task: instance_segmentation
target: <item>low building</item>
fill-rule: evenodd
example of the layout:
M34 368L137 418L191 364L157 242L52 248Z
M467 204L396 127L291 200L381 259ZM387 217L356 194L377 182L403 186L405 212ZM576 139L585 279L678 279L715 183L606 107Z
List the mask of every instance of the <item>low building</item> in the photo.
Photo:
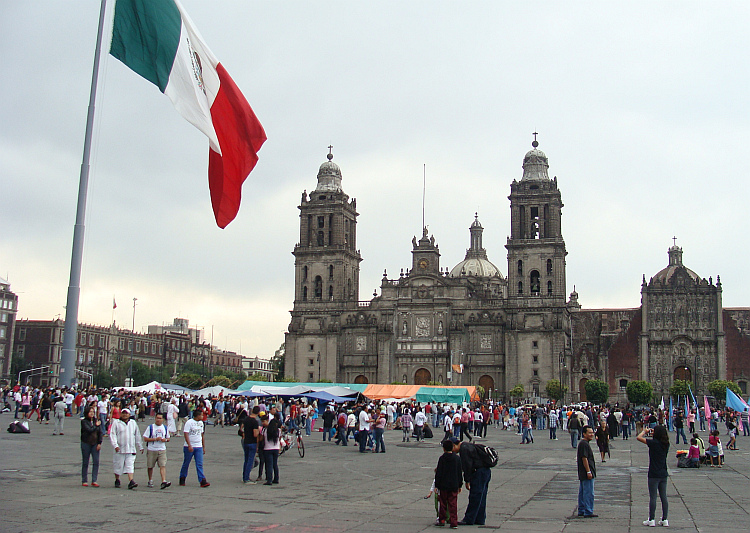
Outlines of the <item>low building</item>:
M10 380L11 363L14 346L14 328L18 304L18 298L16 294L11 291L9 283L4 279L0 277L0 378L6 380Z
M269 381L276 381L276 373L274 372L272 364L270 360L262 359L259 357L254 357L242 356L242 370L249 376L256 374L263 375Z

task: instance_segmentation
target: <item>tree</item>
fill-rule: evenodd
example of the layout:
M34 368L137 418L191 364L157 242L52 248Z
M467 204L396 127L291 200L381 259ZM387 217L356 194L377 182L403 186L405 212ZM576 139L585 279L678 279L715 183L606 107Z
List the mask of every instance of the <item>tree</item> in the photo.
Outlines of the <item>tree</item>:
M203 387L203 381L201 377L197 374L193 373L183 373L179 375L175 381L175 384L186 387L192 389L198 389Z
M525 392L524 388L522 384L517 384L514 388L509 391L509 393L510 397L515 398L519 398L524 396Z
M731 381L723 380L716 380L709 382L707 387L712 396L714 396L717 400L724 401L726 400L726 389L728 388L737 395L741 395L741 391L738 385Z
M629 402L636 405L646 405L652 402L653 394L653 387L648 381L634 380L627 383L626 391Z
M284 375L285 361L285 343L282 343L279 349L275 351L274 356L270 360L272 368L276 376L276 381L284 381L285 373Z
M690 386L690 382L683 380L675 379L672 386L669 389L669 394L674 398L679 398L685 396L689 394Z
M269 381L267 376L265 374L259 373L254 373L247 377L247 380L254 381L261 381L265 382Z
M609 387L607 383L600 380L593 379L587 381L585 385L586 396L588 401L593 404L602 404L607 401L609 394Z
M485 391L484 387L480 385L476 385L475 387L477 395L481 398L484 398L485 392ZM442 387L442 382L441 385Z
M215 376L207 382L206 382L205 386L208 387L216 386L220 386L228 388L233 388L234 384L232 380L231 380L226 376L221 375L219 376Z
M25 355L22 355L17 352L13 354L11 361L11 371L10 369L11 376L13 376L17 379L19 372L30 369L32 367L32 363L26 359ZM30 373L26 373L22 378L23 379Z
M545 390L548 398L550 398L559 401L563 400L565 394L568 390L568 386L562 386L558 379L551 379L546 383Z
M322 378L317 380L318 383L332 383L332 380L331 380L327 378Z
M295 378L291 377L284 377L281 379L276 381L285 382L298 382L300 381Z

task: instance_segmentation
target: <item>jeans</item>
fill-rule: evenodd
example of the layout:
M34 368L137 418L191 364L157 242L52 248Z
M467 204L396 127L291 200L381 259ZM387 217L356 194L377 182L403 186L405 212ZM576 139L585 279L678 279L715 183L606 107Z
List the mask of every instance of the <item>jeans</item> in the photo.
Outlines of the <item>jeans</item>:
M577 429L569 429L571 440L571 444L573 448L577 448L579 436L579 430Z
M347 439L345 435L345 429L342 425L337 428L336 438L335 442L337 444L341 443L344 447L348 444Z
M750 436L750 423L746 420L742 419L743 432L743 436Z
M82 482L87 484L88 476L89 457L92 459L92 482L96 482L98 477L99 461L99 457L100 453L97 449L97 444L90 445L81 441L82 465Z
M311 420L308 416L305 420L305 432L306 436L310 436L311 434Z
M649 501L649 520L655 520L657 489L662 506L662 520L668 520L668 514L667 483L667 477L661 478L648 478Z
M108 433L107 426L107 414L105 414L99 413L99 418L101 422L101 427L104 433Z
M522 439L521 444L527 443L531 443L532 441L531 436L530 438L531 429L529 428L523 428L522 431Z
M243 481L250 481L250 473L254 465L254 461L257 449L257 443L243 443L244 458L243 471Z
M380 428L376 427L374 430L375 449L375 453L378 453L379 450L385 453L386 449L385 450L385 445L383 437L384 433L384 428Z
M622 425L621 427L623 440L627 440L628 439L630 434L630 430L629 425Z
M680 435L682 437L684 445L685 444L687 444L686 434L685 436L684 428L676 428L676 444L679 444Z
M367 442L368 438L368 431L364 429L362 429L357 433L357 437L359 440L359 450L362 454L366 451Z
M275 450L264 450L265 459L266 477L266 483L279 483L279 471L278 464L279 450L277 449Z
M183 479L187 477L189 465L190 465L191 459L195 458L195 462L198 480L201 482L205 479L203 468L203 447L193 447L193 451L191 453L188 447L184 445L183 450L184 459L180 473L180 478Z
M541 430L545 429L545 418L543 417L537 417L537 420L536 429Z
M323 441L328 440L330 443L331 437L331 427L324 427L323 430Z
M555 425L554 427L550 426L549 428L550 438L552 440L557 439L556 434L557 428Z
M594 479L590 480L579 480L578 509L578 515L581 516L593 515L594 505Z
M701 431L705 431L705 418L700 418L699 422L699 426Z
M415 426L416 432L416 437L417 441L420 441L424 439L423 434L423 426L417 425Z
M463 520L466 524L471 524L484 525L486 520L486 503L488 487L491 477L491 469L484 467L477 469L471 478L470 483L469 499Z

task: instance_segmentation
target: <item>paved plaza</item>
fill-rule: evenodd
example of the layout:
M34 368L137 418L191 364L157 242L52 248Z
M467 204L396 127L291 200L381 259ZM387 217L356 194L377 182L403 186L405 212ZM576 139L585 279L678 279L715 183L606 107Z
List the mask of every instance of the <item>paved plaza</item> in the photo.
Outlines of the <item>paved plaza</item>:
M169 445L168 478L174 485L166 490L146 488L145 456L137 456L135 477L140 486L136 490L114 489L111 461L112 449L107 438L103 444L99 480L101 488L81 487L78 418L67 418L65 436L52 436L52 425L31 424L32 434L10 434L4 431L13 419L9 413L0 416L3 431L0 435L0 531L13 533L91 531L136 533L145 531L176 532L220 531L325 532L366 531L420 532L436 530L433 501L424 499L431 485L433 469L441 452L437 440L401 444L401 431L386 432L387 454L359 454L355 445L343 448L322 440L321 432L305 438L306 456L302 460L294 449L280 458L280 485L244 485L241 481L242 452L236 428L207 428L205 470L211 487L199 488L193 465L185 487L176 486L182 457L181 441L173 440ZM490 427L485 442L500 451L500 464L493 468L487 507L487 526L461 526L460 530L484 530L538 532L612 532L642 530L648 504L646 485L647 448L634 439L615 441L611 459L601 465L597 454L596 510L599 519L574 518L578 484L575 471L575 453L566 434L551 442L546 431L535 431L535 444L520 446L520 436ZM725 468L677 469L673 445L670 450L669 523L677 531L726 532L750 531L750 437L738 437L739 451L728 451ZM459 517L467 504L466 490L459 497Z

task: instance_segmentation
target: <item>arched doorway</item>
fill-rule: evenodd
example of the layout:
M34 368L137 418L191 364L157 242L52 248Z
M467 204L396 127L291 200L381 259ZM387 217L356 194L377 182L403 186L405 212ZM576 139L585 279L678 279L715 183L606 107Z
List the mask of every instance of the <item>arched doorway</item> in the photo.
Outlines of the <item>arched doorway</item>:
M491 376L487 375L483 375L479 380L479 385L484 389L484 393L482 397L485 400L489 395L491 390L494 390L495 386L494 385L494 380Z
M587 401L586 391L585 386L588 380L587 378L582 378L579 382L579 395L580 401Z
M681 380L689 382L692 382L692 372L688 367L684 366L680 366L674 369L674 380Z
M359 375L354 379L354 383L357 384L368 384L369 382L367 377L363 375Z
M420 368L420 369L416 371L414 378L414 385L427 385L431 380L431 374L428 370L424 368Z

